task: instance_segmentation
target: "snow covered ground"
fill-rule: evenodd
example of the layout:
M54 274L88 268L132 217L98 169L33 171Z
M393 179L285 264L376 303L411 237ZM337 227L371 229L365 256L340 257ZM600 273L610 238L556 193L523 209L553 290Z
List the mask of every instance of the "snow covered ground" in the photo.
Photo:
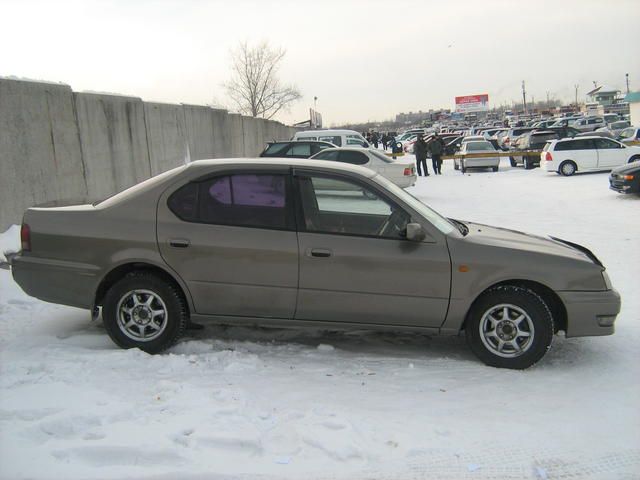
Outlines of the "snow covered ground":
M444 176L421 178L412 192L445 215L544 234L551 234L589 246L608 268L613 284L622 294L623 304L615 336L577 339L556 338L549 354L536 366L524 372L486 368L467 350L464 339L383 333L350 334L209 327L186 338L166 354L151 356L136 350L122 351L112 344L101 325L90 321L88 312L44 303L28 297L14 284L8 271L0 270L0 479L273 479L640 479L640 300L638 278L640 267L640 199L610 192L605 172L564 178L538 170L526 171L502 165L500 172L458 173L445 161ZM16 228L0 237L0 246L18 243Z

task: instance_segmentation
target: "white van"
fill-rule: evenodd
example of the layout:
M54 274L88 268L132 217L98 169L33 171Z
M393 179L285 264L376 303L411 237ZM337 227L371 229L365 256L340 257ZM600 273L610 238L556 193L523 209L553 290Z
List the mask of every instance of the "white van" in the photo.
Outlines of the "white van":
M357 132L352 130L327 129L325 130L313 130L296 132L291 140L295 141L306 140L323 141L331 143L339 147L358 147L369 148L370 146L363 136Z

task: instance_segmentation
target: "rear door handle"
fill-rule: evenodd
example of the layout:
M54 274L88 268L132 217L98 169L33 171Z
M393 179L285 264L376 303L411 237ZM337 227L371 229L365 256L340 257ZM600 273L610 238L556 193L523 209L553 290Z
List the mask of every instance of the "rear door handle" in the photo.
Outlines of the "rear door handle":
M308 249L306 253L307 253L307 256L313 257L324 258L331 257L332 255L332 251L328 249L319 249L316 248L312 249Z
M170 239L168 244L172 247L177 248L185 248L189 247L190 243L191 242L187 239Z

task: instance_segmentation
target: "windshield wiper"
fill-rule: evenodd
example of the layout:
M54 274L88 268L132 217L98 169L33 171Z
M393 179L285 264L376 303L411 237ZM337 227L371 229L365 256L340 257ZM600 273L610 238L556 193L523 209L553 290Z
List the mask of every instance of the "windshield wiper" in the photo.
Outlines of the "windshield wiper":
M460 221L455 219L449 218L450 221L454 223L462 235L465 236L469 233L469 229L464 223Z

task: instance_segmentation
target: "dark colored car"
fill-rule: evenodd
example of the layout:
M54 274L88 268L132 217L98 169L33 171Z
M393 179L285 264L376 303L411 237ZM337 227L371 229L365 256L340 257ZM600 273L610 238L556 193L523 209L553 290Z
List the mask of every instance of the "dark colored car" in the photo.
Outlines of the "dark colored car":
M559 133L560 138L572 138L581 133L580 131L572 127L567 126L563 127L562 125L557 127L548 127L544 129L547 131L555 131Z
M609 178L610 185L610 189L620 193L629 194L640 194L640 161L636 161L619 167L613 170L612 171Z
M559 133L551 130L541 130L525 134L518 138L514 146L514 155L510 157L510 162L511 166L516 166L523 163L525 169L532 169L540 164L540 152L548 141L559 138ZM517 154L522 151L537 151L538 153L527 155L519 155Z
M269 142L266 148L260 155L260 157L296 158L308 158L327 148L335 148L336 146L332 143L321 141L284 141L280 142Z

